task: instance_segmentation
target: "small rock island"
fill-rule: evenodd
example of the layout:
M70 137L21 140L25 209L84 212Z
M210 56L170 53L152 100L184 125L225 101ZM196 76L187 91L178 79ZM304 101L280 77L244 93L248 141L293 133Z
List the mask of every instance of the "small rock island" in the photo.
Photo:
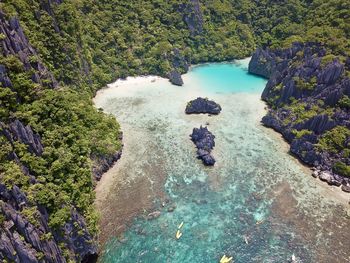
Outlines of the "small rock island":
M197 148L197 158L202 160L205 165L210 166L214 165L216 161L215 161L214 157L210 154L215 145L215 140L214 142L215 136L207 129L209 128L200 126L200 128L194 128L192 134L190 135L191 139L195 144Z
M186 110L185 109L186 114L198 114L202 113L205 114L211 114L216 115L220 113L222 109L220 105L213 101L208 99L209 98L204 98L198 97L198 98L187 103Z

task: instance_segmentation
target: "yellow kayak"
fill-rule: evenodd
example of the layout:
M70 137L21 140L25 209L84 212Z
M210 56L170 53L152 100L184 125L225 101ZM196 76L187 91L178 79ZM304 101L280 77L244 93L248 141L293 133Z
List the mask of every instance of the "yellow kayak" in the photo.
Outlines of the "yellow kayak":
M176 235L175 234L176 239L180 239L182 235L183 234L179 231L181 230L177 230Z
M260 220L256 222L256 225L259 225L263 223L264 221L265 220Z
M233 257L228 257L225 255L220 259L220 263L228 263L232 261Z

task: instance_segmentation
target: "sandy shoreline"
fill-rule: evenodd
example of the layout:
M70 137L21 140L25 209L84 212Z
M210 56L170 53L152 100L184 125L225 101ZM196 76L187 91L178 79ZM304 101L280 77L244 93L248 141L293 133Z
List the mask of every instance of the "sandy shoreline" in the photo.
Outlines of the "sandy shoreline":
M303 163L296 157L292 155L291 155L296 164L300 166L306 174L308 174L313 182L322 189L322 190L321 194L325 197L329 198L330 197L334 198L335 201L340 202L343 206L348 207L350 202L350 194L343 191L342 191L340 187L332 186L331 186L317 178L312 177L312 171L311 167ZM268 133L271 138L276 138L273 140L278 140L282 143L279 144L284 147L281 150L287 154L289 154L290 145L289 144L283 137L280 133L277 132L270 128L266 128L266 132Z
M102 177L95 189L96 196L95 205L101 216L100 227L101 231L100 240L101 249L110 237L117 237L124 232L137 216L146 215L159 204L155 204L153 200L165 200L164 187L167 174L164 168L164 164L161 164L162 154L157 145L149 142L150 138L145 127L139 128L124 122L127 117L120 118L116 118L124 121L121 125L124 136L123 141L124 147L121 159L108 171ZM143 106L148 97L144 98L146 92L148 88L153 95L163 94L156 98L158 103L168 104L177 98L175 94L181 93L181 100L184 100L175 114L182 117L184 122L205 123L204 116L183 116L183 107L188 100L200 95L200 89L186 90L186 87L176 87L170 86L168 79L155 76L141 76L139 77L129 77L124 80L119 80L98 91L93 101L96 107L106 110L105 105L109 105L107 111L111 111L110 100L118 97L129 101L124 105L135 107L134 111L129 109L129 114L148 109ZM294 163L310 176L305 182L313 181L311 185L317 187L321 199L330 199L348 209L349 195L337 187L330 186L311 176L311 169L305 165L299 162L297 158L293 157ZM282 147L281 152L289 153L289 145L280 134L271 129L261 126L267 135L268 139ZM211 129L221 123L223 114L209 120ZM145 155L154 155L155 152L160 156L151 163L143 163ZM257 94L247 94L244 101L252 100L252 106L257 98ZM260 126L258 118L266 112L265 108L263 112L256 112L256 123ZM226 154L218 147L213 150L220 155ZM212 99L219 99L222 94L212 94ZM186 73L184 76L185 84L189 77ZM120 109L119 114L123 114L122 106L118 105ZM220 187L221 177L218 182L214 182ZM218 140L225 139L218 134ZM226 99L222 99L228 106ZM258 106L262 111L264 107Z
M106 87L98 91L96 95L93 99L96 107L101 107L110 96L114 96L115 92L123 96L133 96L141 86L148 87L154 83L164 82L168 84L170 80L157 76L151 75L149 76L128 77L125 79L119 79ZM117 168L113 166L110 170L103 175L96 187L96 203L101 203L103 199L105 199L112 185L113 180L118 175L115 175ZM325 196L332 196L342 202L343 205L349 205L349 194L342 191L340 187L330 186L326 183L319 180L320 179L315 178L315 183L323 188ZM267 130L270 130L269 134L276 139L283 140L285 147L283 151L287 153L289 152L289 144L284 140L280 134L270 129ZM310 167L300 162L297 158L293 156L296 162L303 167L305 172L311 175L312 171ZM249 63L250 58L247 58L238 62L246 67ZM123 141L124 147L128 147L128 143L124 137ZM191 66L192 67L202 66L200 64ZM122 158L127 158L123 152ZM108 96L104 96L106 92L108 92ZM183 78L186 80L186 73ZM193 97L196 93L196 92L193 93ZM120 162L119 160L115 166Z
M118 93L119 95L121 90L123 91L123 95L132 95L133 92L141 86L147 86L153 83L161 81L164 82L168 82L169 80L158 76L150 75L151 76L146 76L128 77L125 79L119 79L112 83L108 84L103 88L97 91L96 95L93 99L93 101L96 107L98 107L102 104L104 104L105 100L109 98L104 98L106 92L107 92L111 95L113 95L113 91L112 93L110 92L114 89L118 89Z
M119 79L103 88L98 91L93 99L93 104L94 102L96 109L102 106L110 96L113 96L113 92L110 91L116 90L120 94L121 90L123 95L131 95L137 89L144 85L148 85L160 81L167 81L169 80L156 76L151 75L149 76L127 77L126 79ZM121 125L121 129L124 134L123 142L124 146L122 155L120 160L117 161L107 172L103 174L100 181L97 184L95 188L96 195L96 199L95 203L99 208L102 204L102 203L106 198L113 184L114 179L118 176L118 170L117 166L127 158L128 149L129 141L133 138L129 138L128 133L127 134ZM105 96L108 91L108 97Z

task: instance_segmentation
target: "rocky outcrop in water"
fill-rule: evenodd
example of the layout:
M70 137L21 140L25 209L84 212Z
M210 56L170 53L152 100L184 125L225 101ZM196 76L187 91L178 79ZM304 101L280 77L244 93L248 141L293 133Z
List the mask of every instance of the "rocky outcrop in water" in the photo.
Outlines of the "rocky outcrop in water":
M184 83L182 79L181 74L176 70L172 70L168 75L168 77L170 81L173 85L182 86Z
M185 110L186 114L201 114L199 113L207 114L211 114L216 115L220 113L222 109L220 105L213 101L206 98L204 98L198 97L198 98L189 102L188 103Z
M281 133L291 145L290 151L305 163L316 168L314 175L331 185L343 185L345 190L350 183L350 178L344 174L339 174L336 168L337 162L349 167L350 160L346 150L350 138L345 138L347 133L345 134L338 151L330 151L321 147L319 143L327 132L331 132L337 127L342 126L345 130L350 129L350 113L348 107L340 103L346 96L350 96L350 79L344 72L350 69L349 65L338 58L327 54L326 50L322 45L315 43L294 43L291 48L281 50L259 49L255 52L249 65L249 72L268 78L269 80L262 94L262 99L266 101L270 107L269 111L262 121L265 126L270 127Z
M190 135L191 139L195 144L197 148L197 158L201 159L205 165L210 166L214 165L216 161L215 161L214 157L210 154L215 145L215 140L214 142L215 136L206 128L208 127L202 127L202 126L199 128L194 128L192 134Z

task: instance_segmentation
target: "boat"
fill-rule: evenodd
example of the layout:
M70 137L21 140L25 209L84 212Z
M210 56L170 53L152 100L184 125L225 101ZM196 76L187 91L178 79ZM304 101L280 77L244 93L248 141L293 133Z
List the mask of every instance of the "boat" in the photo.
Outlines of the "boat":
M179 226L178 224L178 229L181 229L184 223L185 222L181 222Z
M256 225L259 225L263 223L264 221L265 220L260 220L256 222Z
M244 240L247 245L249 244L248 237L244 235Z
M220 263L230 263L232 261L233 257L227 257L226 255L222 255L224 256L220 259Z
M175 236L177 240L181 238L182 234L179 229L178 231L177 229L176 235Z

